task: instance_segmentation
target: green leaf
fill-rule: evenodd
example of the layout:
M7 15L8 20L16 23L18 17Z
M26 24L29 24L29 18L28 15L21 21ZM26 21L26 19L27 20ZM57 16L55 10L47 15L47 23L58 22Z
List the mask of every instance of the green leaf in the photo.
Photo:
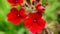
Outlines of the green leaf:
M6 17L3 11L3 10L0 9L0 21L4 21Z
M5 34L5 32L1 31L0 30L0 34Z
M16 30L18 30L23 27L24 27L24 22L22 21L21 20L20 24L16 25L15 24Z
M18 32L17 34L29 34L29 30L28 30L25 28L21 28Z
M3 10L4 14L7 14L9 11L11 7L11 5L6 1L8 0L0 0L0 9Z
M20 10L21 6L19 5L15 7L18 8L16 9Z

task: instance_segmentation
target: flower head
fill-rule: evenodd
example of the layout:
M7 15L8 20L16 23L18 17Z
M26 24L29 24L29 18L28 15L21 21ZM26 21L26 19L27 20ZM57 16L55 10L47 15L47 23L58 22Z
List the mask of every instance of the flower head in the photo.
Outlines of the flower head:
M8 21L14 23L15 24L19 24L23 18L24 19L26 17L25 10L26 9L22 8L18 11L18 9L14 8L12 8L10 12L7 16L8 17Z
M41 18L40 17L42 16L37 13L30 13L28 16L28 17L25 21L24 23L26 28L27 28L33 33L37 33L41 32L43 28L44 28L46 23L45 20L44 20Z

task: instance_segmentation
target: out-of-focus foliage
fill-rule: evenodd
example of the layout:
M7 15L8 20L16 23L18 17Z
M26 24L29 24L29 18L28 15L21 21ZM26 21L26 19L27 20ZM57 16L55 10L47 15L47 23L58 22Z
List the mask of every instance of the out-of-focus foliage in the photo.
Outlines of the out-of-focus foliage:
M60 7L60 2L58 2L59 0L46 0L46 3L48 3L48 5L46 6L46 10L45 10L45 18L47 21L49 21L49 22L53 20L54 21L54 20L57 20L57 12L58 12L58 9L56 9ZM43 0L42 0L43 1ZM42 3L43 3L43 2Z

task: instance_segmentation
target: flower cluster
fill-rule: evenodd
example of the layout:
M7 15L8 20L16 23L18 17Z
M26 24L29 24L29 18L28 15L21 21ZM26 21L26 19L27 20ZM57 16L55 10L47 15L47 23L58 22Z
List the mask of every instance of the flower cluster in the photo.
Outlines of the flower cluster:
M23 3L24 2L23 0L8 0L9 3L13 6L21 5L21 7L19 10L16 8L15 7L11 9L9 13L7 14L8 20L8 21L13 23L14 24L20 24L21 20L24 20L24 26L29 29L32 33L33 34L40 34L40 33L45 26L46 22L46 21L42 19L42 13L45 9L42 5L42 4L38 2L41 0L32 0L32 3L30 3L30 0L27 0L27 2ZM22 6L22 4L23 4L25 5ZM25 13L27 12L28 14ZM29 12L30 13L28 13L28 12Z

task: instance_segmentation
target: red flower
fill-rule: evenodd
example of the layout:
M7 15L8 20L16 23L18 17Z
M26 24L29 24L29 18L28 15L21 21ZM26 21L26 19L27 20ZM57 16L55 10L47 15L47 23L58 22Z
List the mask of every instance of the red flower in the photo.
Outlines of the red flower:
M26 18L24 22L26 22L24 24L26 28L28 28L31 32L35 34L41 32L42 30L45 26L46 22L41 18L40 19L41 16L37 13L31 13L28 15L28 16L27 20Z
M15 24L19 24L21 20L25 18L26 17L25 10L26 9L22 8L18 11L16 8L12 8L9 14L7 15L8 19L9 22L13 22Z
M7 0L12 6L21 5L22 5L23 1L24 0Z
M40 4L37 4L36 6L36 10L41 13L42 12L46 9Z

